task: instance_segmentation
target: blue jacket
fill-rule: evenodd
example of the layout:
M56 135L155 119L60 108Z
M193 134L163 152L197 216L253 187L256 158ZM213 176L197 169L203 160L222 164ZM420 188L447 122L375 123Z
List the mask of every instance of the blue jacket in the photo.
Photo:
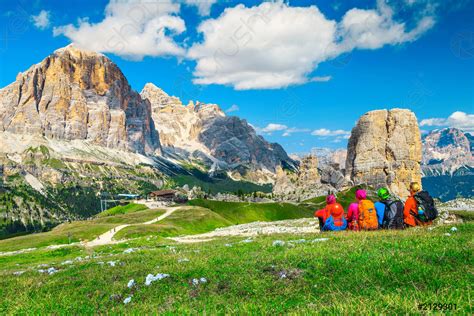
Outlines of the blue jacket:
M380 227L381 227L383 222L386 205L381 202L374 202L376 210L379 226Z

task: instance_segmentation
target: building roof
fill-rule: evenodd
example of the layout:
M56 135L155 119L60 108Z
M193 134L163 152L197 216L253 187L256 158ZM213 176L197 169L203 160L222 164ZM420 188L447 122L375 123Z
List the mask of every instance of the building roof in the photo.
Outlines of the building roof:
M160 190L151 192L150 194L156 196L161 196L174 194L178 191L174 190L170 190L171 189L167 190Z

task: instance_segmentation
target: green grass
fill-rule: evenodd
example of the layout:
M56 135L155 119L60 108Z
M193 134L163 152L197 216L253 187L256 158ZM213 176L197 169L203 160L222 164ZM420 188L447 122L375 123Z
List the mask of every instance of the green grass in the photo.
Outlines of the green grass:
M420 314L418 303L452 303L457 305L456 314L472 315L473 262L473 243L474 223L457 224L458 232L450 232L450 226L437 227L432 230L423 228L400 231L348 232L323 234L330 240L323 242L309 242L279 247L271 245L277 239L286 241L304 238L309 241L322 236L318 234L256 237L252 243L239 243L243 238L225 238L206 243L185 245L173 244L174 248L167 248L171 243L159 238L139 239L129 243L97 248L92 251L75 247L47 251L40 250L30 253L0 258L0 314L272 314ZM148 273L169 273L170 277L145 286L144 281ZM37 265L44 263L52 264L61 271L53 275L39 274ZM60 262L87 255L98 255L103 257L78 262L64 267ZM191 279L205 277L209 282L193 286ZM97 264L117 259L121 263L114 267ZM122 251L129 247L142 247L129 255ZM137 281L137 286L131 289L126 287L130 279ZM122 300L133 294L130 304L124 305ZM23 275L15 276L13 271L26 271ZM190 262L177 262L186 257Z
M114 239L126 239L152 235L164 237L204 233L208 232L220 227L231 226L233 223L214 212L208 209L200 207L188 207L177 210L165 219L155 224L149 225L134 225L126 228L118 232Z
M199 199L188 201L188 204L194 206L200 206L211 210L234 224L241 224L256 221L273 221L309 217L313 217L313 210L304 206L300 206L288 203L260 203L238 202L227 202Z
M142 204L137 204L131 203L124 206L121 205L113 207L101 213L97 214L96 218L97 217L102 217L113 216L121 214L126 214L141 211L148 209L148 207Z
M103 233L111 229L117 225L104 223L94 223L91 221L78 221L76 222L63 224L56 227L51 231L43 233L38 233L2 240L0 240L0 252L11 251L28 248L35 248L69 243L69 236L72 243L83 240L91 240Z
M142 211L136 211L125 213L119 213L113 217L112 215L104 216L99 217L93 220L93 224L99 223L122 224L134 224L146 222L154 219L158 217L163 214L164 214L165 210L155 209L150 210L146 209Z
M165 212L159 209L149 210L146 206L140 207L142 205L133 205L128 208L124 207L118 211L116 215L101 216L95 219L87 221L78 221L70 223L65 223L56 227L49 232L32 234L23 236L0 240L0 252L17 250L27 248L37 248L52 245L66 244L83 240L91 240L120 224L133 224L146 222L155 219ZM138 211L144 207L146 210Z

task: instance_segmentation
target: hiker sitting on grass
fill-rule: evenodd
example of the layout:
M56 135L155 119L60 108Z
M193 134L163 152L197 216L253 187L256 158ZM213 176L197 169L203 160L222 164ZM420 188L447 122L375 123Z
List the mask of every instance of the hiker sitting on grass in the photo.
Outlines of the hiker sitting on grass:
M427 191L422 191L420 185L416 182L412 182L410 185L410 195L407 199L405 203L404 210L404 223L408 226L414 227L415 226L421 226L430 225L434 219L438 216L438 212L435 206L434 201Z
M319 226L321 231L334 231L345 230L347 226L346 218L345 220L344 215L344 209L340 204L336 202L336 198L333 194L327 195L326 201L327 205L324 209L316 211L315 214L319 221Z
M350 204L346 218L349 223L349 229L357 231L360 230L374 230L378 229L378 221L375 206L372 201L367 199L367 194L365 190L360 189L356 191L356 196L357 202Z
M404 229L403 216L404 208L403 203L399 200L391 196L389 190L385 187L378 189L377 194L381 201L375 203L380 228L389 229Z

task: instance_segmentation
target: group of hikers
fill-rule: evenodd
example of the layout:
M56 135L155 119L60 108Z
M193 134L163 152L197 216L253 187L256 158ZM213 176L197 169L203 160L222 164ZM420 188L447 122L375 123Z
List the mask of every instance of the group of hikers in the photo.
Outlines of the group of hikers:
M362 189L356 190L356 202L349 205L346 215L344 209L337 201L335 194L329 194L326 198L326 207L315 212L315 217L319 218L320 230L325 231L354 230L401 229L408 227L430 225L434 219L438 216L434 201L427 191L422 191L419 183L414 182L410 184L410 195L404 204L399 198L392 195L388 189L384 187L380 188L376 193L380 201L373 202L367 198L367 192Z

